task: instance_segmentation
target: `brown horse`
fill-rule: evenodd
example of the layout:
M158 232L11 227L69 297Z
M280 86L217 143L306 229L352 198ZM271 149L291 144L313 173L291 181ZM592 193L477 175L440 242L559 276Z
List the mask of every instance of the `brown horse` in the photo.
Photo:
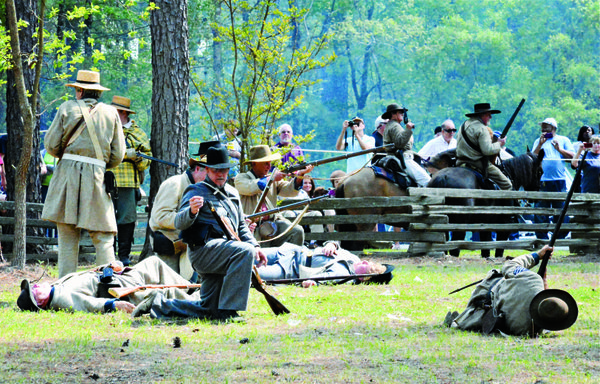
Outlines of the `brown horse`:
M407 196L406 190L399 187L398 185L380 177L376 177L372 168L366 167L342 180L336 191L336 198L347 198L371 196L378 197ZM400 208L396 209L386 209L385 213L383 208L375 209L370 208L368 209L355 209L339 210L340 214L360 215L365 214L378 215L386 213L406 213L407 211ZM345 232L353 231L366 232L374 229L373 224L347 224L343 225L339 225L339 230ZM343 242L343 247L352 250L361 250L366 246L365 242L354 241L352 242ZM405 223L397 223L397 226L404 226ZM372 243L371 246L377 246Z

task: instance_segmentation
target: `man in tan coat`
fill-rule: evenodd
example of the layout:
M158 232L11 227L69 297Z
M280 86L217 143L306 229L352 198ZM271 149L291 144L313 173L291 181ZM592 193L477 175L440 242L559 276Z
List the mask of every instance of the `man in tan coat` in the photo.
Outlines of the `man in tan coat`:
M482 103L474 105L474 112L465 115L469 119L462 124L456 137L457 141L456 153L457 159L457 166L467 166L474 169L497 184L503 190L512 190L512 182L503 174L501 170L490 161L490 157L499 154L503 145L505 144L507 138L500 138L494 143L492 142L493 132L488 125L492 118L492 115L501 113L501 111L491 109L490 103Z
M89 232L96 250L96 264L107 264L115 259L113 244L117 228L112 201L104 187L104 176L106 169L114 168L122 161L125 151L125 145L122 127L117 111L114 107L98 102L99 97L106 88L100 85L100 73L82 70L77 73L77 82L65 85L76 89L76 100L69 100L61 105L45 137L45 147L48 153L60 159L56 167L49 188L42 215L42 219L57 223L59 248L58 263L59 278L76 271L79 253L80 232L83 228Z
M210 141L201 143L197 154L189 158L189 167L184 174L172 176L163 182L160 186L152 206L151 216L149 222L152 232L153 248L154 252L174 270L187 279L191 279L194 272L187 254L187 248L180 238L180 230L175 228L175 218L178 212L180 203L184 190L190 185L202 182L206 177L205 159L208 148L221 146L219 141Z
M234 179L234 184L240 195L244 214L248 215L253 214L263 192L266 188L268 181L268 174L271 168L271 162L282 159L280 154L272 154L270 148L264 144L250 148L249 158L247 162L251 162L251 170L245 173L241 173ZM260 246L267 247L274 247L279 246L286 242L302 246L304 241L304 232L301 226L295 225L286 235L276 238L288 230L293 223L278 214L263 219L253 236L259 241L263 241ZM302 178L296 177L291 180L283 180L286 175L275 169L272 175L273 181L263 204L259 211L271 210L277 206L277 196L288 197L296 197L302 186ZM298 172L296 176L302 176L312 171L312 166Z

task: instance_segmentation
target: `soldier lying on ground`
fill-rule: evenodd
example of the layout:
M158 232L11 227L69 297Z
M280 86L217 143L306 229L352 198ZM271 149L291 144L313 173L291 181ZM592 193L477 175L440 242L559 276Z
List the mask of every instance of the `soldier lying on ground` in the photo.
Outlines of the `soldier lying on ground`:
M367 261L362 261L355 255L343 249L335 242L329 242L323 247L319 247L313 250L288 243L276 248L262 248L267 258L267 265L258 268L259 275L265 280L289 278L295 278L337 276L344 277L359 274L369 274L376 273L380 274L362 282L386 284L393 278L392 272L393 266L380 264ZM197 302L186 300L169 299L160 292L156 291L150 295L141 303L137 306L133 313L134 318L149 312L151 317L166 319L175 317L219 320ZM317 284L314 280L303 281L302 286L307 288Z
M571 295L565 291L554 289L547 289L546 279L529 270L545 257L552 256L553 248L546 245L540 250L531 254L522 255L503 264L501 271L491 270L483 281L475 289L465 309L459 316L458 312L448 312L444 321L446 326L487 334L497 331L511 335L528 335L533 337L543 330L565 330L575 323L578 313L577 304Z
M191 283L176 273L165 263L156 256L152 256L130 268L123 268L122 263L117 261L87 271L71 273L51 284L47 283L33 284L24 279L21 284L21 293L17 300L17 305L21 310L34 311L54 309L53 310L81 311L100 313L105 313L120 310L129 313L153 290L144 290L136 292L120 300L115 298L108 293L108 289L112 287L135 287L154 284L167 285L186 285ZM189 296L184 290L175 288L162 289L164 297L188 300L200 300L199 290Z

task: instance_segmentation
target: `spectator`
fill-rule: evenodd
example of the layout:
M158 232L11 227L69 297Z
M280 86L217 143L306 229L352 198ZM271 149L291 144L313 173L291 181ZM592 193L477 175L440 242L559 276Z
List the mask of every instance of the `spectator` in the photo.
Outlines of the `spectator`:
M384 134L384 145L394 143L394 148L387 150L388 154L395 155L399 151L402 153L400 162L404 164L407 175L421 187L425 187L429 181L430 177L426 170L419 165L414 159L414 152L412 151L413 143L413 133L414 123L408 122L405 130L401 124L404 119L404 114L409 110L396 104L387 105L386 111L381 117L389 119Z
M567 137L556 134L557 128L557 121L553 118L547 118L540 124L542 133L535 141L533 145L533 154L537 155L543 148L544 156L542 162L543 174L541 178L540 189L541 192L567 192L571 181L571 177L566 168L563 159L572 159L574 155L573 147L570 141ZM564 202L563 200L548 201L541 200L536 203L534 207L543 208L553 208L562 209ZM550 217L545 215L536 215L534 218L534 223L550 223ZM536 238L545 240L549 238L547 231L536 231ZM552 216L552 222L555 223L558 219L560 215ZM563 232L558 238L563 238L567 235ZM568 222L568 216L565 216L565 223Z
M137 153L152 156L149 139L136 123L129 116L136 113L131 109L131 100L126 97L114 95L111 104L116 108L122 125L125 138L126 148L125 156L122 162L113 171L118 189L118 194L112 196L115 212L118 231L117 236L117 254L119 259L125 266L129 266L131 262L129 257L134 238L137 216L137 203L141 198L140 188L144 173L150 164L150 160L140 157Z
M336 145L336 150L345 150L351 152L358 152L364 150L370 149L375 147L375 138L371 136L365 136L364 131L365 127L364 122L361 118L356 117L350 121L344 121L342 130L337 140ZM364 154L364 155L352 157L347 159L347 173L350 173L365 166L368 163L372 156L371 154ZM349 126L353 132L351 141L349 143L345 138Z
M310 199L316 197L314 194L316 187L314 180L309 176L307 175L303 177L302 187L298 194L297 199L303 200ZM315 224L311 225L304 225L302 226L305 233L321 233L325 232L324 225L322 224ZM282 215L287 218L292 220L300 214L301 210L287 210L282 212ZM305 213L304 217L322 217L323 213L320 211L310 210ZM311 247L316 245L316 241L312 241L307 245Z
M590 143L592 144L592 148L584 148L584 144L580 146L576 154L571 161L572 167L577 168L578 167L583 151L589 151L582 167L582 175L580 189L582 193L600 193L600 136L592 136Z
M331 173L330 178L331 183L333 188L335 189L339 186L346 176L347 175L345 171L340 170L336 170Z
M302 157L304 156L302 149L298 145L294 145L292 141L294 135L292 127L288 124L282 124L278 129L279 136L280 140L276 145L275 143L275 148L280 149L279 153L283 155L281 161L282 165L287 167L300 162Z
M439 137L442 133L442 128L441 126L437 126L434 130L434 138L437 137Z
M264 145L250 147L249 157L247 161L251 163L251 171L239 174L234 181L235 187L240 194L243 212L248 215L254 213L261 196L267 185L268 179L268 173L271 168L272 162L278 160L282 157L277 153L273 154L268 146ZM301 226L295 226L283 237L271 240L284 233L293 224L278 213L270 217L263 217L258 229L254 234L256 239L270 246L279 246L285 242L289 242L298 245L303 245L304 239L304 232ZM296 197L302 186L302 177L313 169L311 165L305 169L298 171L293 180L288 181L284 180L285 175L278 170L273 171L272 175L273 181L265 200L259 211L271 210L277 206L277 196L288 197Z
M76 89L76 100L65 101L60 107L44 139L46 149L52 156L60 158L49 186L48 194L42 213L42 219L55 222L58 230L58 272L59 278L76 271L79 253L80 230L85 229L89 232L96 250L96 264L107 264L115 260L113 245L117 227L113 205L104 185L105 170L113 168L120 164L125 154L125 142L122 128L118 113L114 107L98 102L102 92L109 89L100 85L100 73L81 69L77 74L77 82L65 85ZM79 134L85 129L87 133Z
M0 135L0 189L0 194L6 195L7 191L7 184L5 168L4 161L4 157L6 153L7 149L7 143L8 139L6 133Z
M375 147L379 147L383 146L383 136L385 129L386 125L388 121L387 119L383 119L380 115L375 121L375 129L372 134L372 135L375 140Z
M578 151L580 146L584 143L589 143L591 138L595 133L594 129L592 127L585 125L583 125L579 130L577 138L577 142L573 144L574 150L574 151Z
M492 140L493 132L488 125L492 118L492 115L501 113L501 111L491 109L490 103L480 103L474 105L474 112L465 115L469 119L462 124L458 133L456 150L457 162L457 166L467 166L476 170L483 175L487 175L488 178L497 184L500 189L505 190L512 190L512 182L503 174L501 170L489 161L489 157L497 155L500 153L502 145L506 142L506 138L498 138L495 144Z
M455 148L457 142L454 136L457 131L454 124L452 120L448 119L442 123L441 128L441 135L435 137L424 145L422 149L418 153L421 158L426 161L441 152Z
M221 148L221 144L218 140L200 143L198 153L189 158L189 166L183 174L172 176L163 182L160 186L153 203L149 222L153 247L153 251L174 270L185 278L194 281L194 271L188 258L186 246L179 237L180 231L175 228L175 218L178 212L181 199L184 191L188 186L202 182L206 177L205 159L209 147Z

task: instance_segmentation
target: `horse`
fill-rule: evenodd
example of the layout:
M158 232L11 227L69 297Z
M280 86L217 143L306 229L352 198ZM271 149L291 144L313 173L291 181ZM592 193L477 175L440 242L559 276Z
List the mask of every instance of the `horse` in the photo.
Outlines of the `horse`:
M537 156L530 152L510 159L504 160L500 167L503 172L511 181L515 190L522 188L527 191L535 191L539 190L541 176L543 172L541 164L544 154L543 149ZM429 183L427 188L484 189L477 175L472 171L464 167L450 167L439 170ZM494 206L496 201L486 199L446 198L446 205L479 206ZM475 222L486 222L480 219L473 219L471 215L449 215L449 223L464 224ZM464 240L465 231L452 231L452 240ZM491 241L491 231L480 232L480 241ZM497 240L507 240L510 233L505 231L497 232ZM507 223L514 222L510 217L500 216L499 222ZM499 248L495 250L495 257L502 257L504 250ZM459 256L461 249L454 249L449 252L454 256ZM487 258L490 254L490 250L482 250L482 257Z
M376 177L374 170L369 167L364 167L355 173L351 174L341 181L336 189L335 194L335 198L347 198L373 196L380 197L407 196L407 191L396 184L380 177ZM355 209L337 210L339 214L361 215L365 214L378 215L386 213L407 213L407 208L390 209L376 208L378 209L369 208L367 209ZM351 232L355 231L364 232L371 231L375 228L373 224L340 224L337 229L342 232ZM345 249L354 250L362 250L366 242L358 241L344 241L342 245ZM377 246L375 243L370 246ZM402 224L397 225L402 227Z

